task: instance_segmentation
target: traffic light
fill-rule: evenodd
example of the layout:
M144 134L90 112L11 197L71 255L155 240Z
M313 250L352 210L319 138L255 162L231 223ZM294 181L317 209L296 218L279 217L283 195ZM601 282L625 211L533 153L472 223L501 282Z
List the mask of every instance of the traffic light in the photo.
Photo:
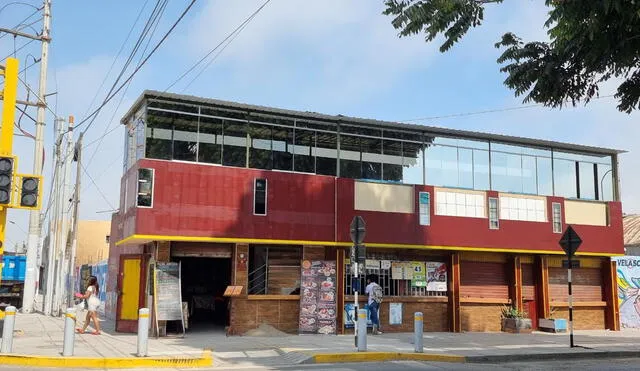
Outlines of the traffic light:
M14 163L14 158L5 156L0 158L0 205L7 205L11 204L12 198L13 175Z
M41 195L40 193L41 189L40 185L41 181L41 176L25 175L21 175L21 183L19 205L20 208L35 209L40 209L40 203Z

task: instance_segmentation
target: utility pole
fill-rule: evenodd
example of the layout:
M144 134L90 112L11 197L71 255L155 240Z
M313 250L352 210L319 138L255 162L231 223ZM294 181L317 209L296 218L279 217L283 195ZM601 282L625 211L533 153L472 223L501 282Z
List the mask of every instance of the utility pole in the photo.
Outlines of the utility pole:
M50 39L51 9L51 0L44 0L43 15L43 27L41 39L41 60L38 95L39 99L37 110L37 114L35 138L34 161L33 173L41 176L43 165L44 129L45 123L45 103L48 61L48 51ZM22 309L23 313L32 313L36 291L36 268L37 253L40 237L41 226L40 223L40 211L36 210L30 211L25 279Z
M70 285L68 292L67 306L72 308L74 300L74 294L73 289L76 277L75 276L75 258L77 245L79 218L78 212L79 208L79 201L82 173L82 164L81 160L82 156L82 149L83 133L81 132L75 148L75 155L77 163L76 180L74 196L73 227L71 241L71 251L69 259Z
M56 264L58 251L57 247L59 242L60 217L59 216L61 211L60 190L63 186L61 181L62 177L62 134L64 130L64 119L56 119L54 123L55 135L53 166L53 190L50 201L51 209L51 214L49 225L49 239L46 272L47 277L45 287L44 314L54 314L55 310L54 302L55 297L54 294L56 286L55 282L56 272L60 267L59 264Z

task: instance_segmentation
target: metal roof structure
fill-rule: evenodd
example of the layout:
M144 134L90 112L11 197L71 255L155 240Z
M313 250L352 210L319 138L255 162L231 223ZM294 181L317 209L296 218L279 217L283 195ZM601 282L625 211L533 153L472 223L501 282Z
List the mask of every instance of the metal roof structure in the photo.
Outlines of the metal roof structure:
M332 115L275 108L220 100L151 90L145 90L132 106L120 122L125 124L130 116L134 114L146 99L164 99L180 103L204 105L235 110L274 115L285 116L292 118L336 122L388 129L413 131L437 136L452 137L463 139L488 140L509 144L533 146L538 147L547 147L560 150L601 155L616 155L627 152L621 150L529 138L455 129L450 129L439 127L353 117L338 115Z
M624 243L625 247L640 247L640 215L625 215L623 219Z

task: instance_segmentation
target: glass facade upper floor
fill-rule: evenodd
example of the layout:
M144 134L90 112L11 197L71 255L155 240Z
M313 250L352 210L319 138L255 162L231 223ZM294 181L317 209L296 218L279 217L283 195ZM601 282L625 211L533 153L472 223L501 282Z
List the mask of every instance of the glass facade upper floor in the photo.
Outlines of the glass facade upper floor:
M596 200L611 201L615 199L615 154L594 152L584 153L543 146L522 145L488 139L460 138L430 134L428 129L393 128L382 125L366 125L350 122L348 118L337 120L320 120L313 117L267 113L245 109L230 109L212 105L180 103L168 100L148 98L144 100L137 111L126 118L125 149L125 171L140 158L149 158L326 175L393 183L424 184L447 187Z

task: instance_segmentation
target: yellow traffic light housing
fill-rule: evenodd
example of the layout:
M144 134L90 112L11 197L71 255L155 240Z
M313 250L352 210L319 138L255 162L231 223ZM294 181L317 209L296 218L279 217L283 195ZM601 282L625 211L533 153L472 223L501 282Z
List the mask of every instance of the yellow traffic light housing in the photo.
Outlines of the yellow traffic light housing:
M41 209L42 197L42 186L43 180L42 176L27 174L15 174L14 181L17 186L16 193L13 204L9 207L20 209L38 210Z

